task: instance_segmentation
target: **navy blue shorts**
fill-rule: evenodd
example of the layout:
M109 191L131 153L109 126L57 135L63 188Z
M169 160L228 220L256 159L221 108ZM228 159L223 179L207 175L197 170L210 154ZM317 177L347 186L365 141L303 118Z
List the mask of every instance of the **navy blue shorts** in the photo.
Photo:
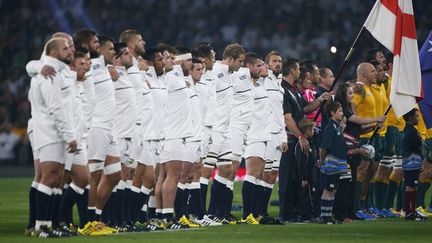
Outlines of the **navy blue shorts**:
M419 179L420 170L404 170L403 172L405 185L411 187L417 187Z
M331 192L337 189L338 184L340 176L340 174L335 174L329 175L322 173L321 180L322 178L322 185L324 189Z

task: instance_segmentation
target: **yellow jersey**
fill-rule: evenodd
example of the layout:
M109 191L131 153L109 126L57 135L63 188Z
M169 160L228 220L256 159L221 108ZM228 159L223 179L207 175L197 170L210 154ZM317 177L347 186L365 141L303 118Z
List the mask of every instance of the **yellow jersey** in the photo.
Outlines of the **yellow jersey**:
M364 94L359 94L355 93L354 95L353 102L356 107L356 115L363 118L373 118L377 117L376 112L375 105L376 107L375 99L371 92L370 87L371 86L367 85L363 84L364 92L365 90ZM360 135L360 138L369 138L372 136L373 132L372 130L371 132L363 134Z
M383 83L379 85L377 84L371 84L370 86L370 90L375 100L375 105L376 115L379 116L384 115L389 103L387 98L386 95L386 90ZM382 136L386 136L385 135L387 131L387 121L385 121L383 127L378 130L378 135Z
M417 103L415 108L418 110L420 120L418 126L417 124L416 128L418 132L421 136L423 139L423 141L426 137L427 130L426 127L423 116L419 108L418 104Z
M400 132L402 132L405 126L405 122L403 119L403 117L397 118L394 112L393 108L392 107L387 115L387 120L386 118L387 124L387 126L392 126L397 127ZM390 95L392 78L390 76L387 81L386 93L388 102L390 103Z

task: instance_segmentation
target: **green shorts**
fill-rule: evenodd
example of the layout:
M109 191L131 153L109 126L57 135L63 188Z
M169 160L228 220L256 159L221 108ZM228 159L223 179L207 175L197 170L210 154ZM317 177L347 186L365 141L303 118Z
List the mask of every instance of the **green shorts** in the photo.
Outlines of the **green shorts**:
M376 135L371 144L374 147L375 151L375 156L373 160L369 160L372 162L377 161L375 162L379 162L383 157L384 152L386 143L385 138L378 135ZM370 138L360 138L359 143L361 145L366 144L369 139Z
M423 159L428 160L431 164L432 162L432 138L427 138L423 143L422 147L422 151Z
M397 127L392 126L388 126L387 129L387 131L385 135L385 145L384 156L387 156L392 157L395 155L397 155L396 151L398 140L400 140L399 135L399 131Z

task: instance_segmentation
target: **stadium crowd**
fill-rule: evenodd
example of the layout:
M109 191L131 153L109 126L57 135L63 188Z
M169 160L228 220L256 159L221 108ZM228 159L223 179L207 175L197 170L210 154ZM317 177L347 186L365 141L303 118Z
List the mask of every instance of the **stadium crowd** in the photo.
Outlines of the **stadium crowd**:
M245 1L196 1L174 2L149 1L147 7L133 15L126 11L108 11L116 6L112 0L101 3L109 9L101 11L96 2L77 2L74 12L58 11L53 22L49 10L31 2L11 4L10 9L20 8L20 14L30 19L29 7L41 8L41 18L50 18L49 24L31 29L40 37L29 39L35 49L23 48L9 70L2 70L2 77L8 77L2 85L1 107L2 139L10 145L3 149L12 151L22 143L18 137L29 138L32 148L36 176L29 190L29 221L26 234L40 237L68 237L76 235L106 235L121 232L137 232L212 226L227 224L339 223L402 216L409 220L424 220L432 214L424 199L431 182L431 129L426 130L419 109L414 109L398 119L392 111L385 117L391 87L392 59L378 48L364 52L352 75L354 79L340 84L334 89L333 63L339 56L328 53L329 46L349 42L351 38L340 33L352 31L356 23L335 24L341 17L362 14L355 1L331 7L341 15L327 19L320 15L309 15L307 11L318 12L330 8L325 0L314 4L297 1L285 5L278 1L255 4ZM239 219L231 215L234 181L241 160L245 160L246 175L242 186L243 214ZM273 185L279 177L279 215L272 217L267 211ZM88 26L104 26L107 30L74 29L78 15ZM156 21L148 23L149 28L125 29L130 26L140 26L141 13ZM287 15L304 20L296 26L283 24ZM69 1L56 2L46 1L47 7L58 10ZM137 10L142 2L132 0L123 7ZM79 224L75 226L72 214L74 203L78 207ZM257 17L249 19L237 13L255 10ZM218 170L208 193L209 179L214 168ZM101 16L91 22L82 11L84 5L90 16ZM55 32L56 23L73 33ZM190 43L184 46L172 46L164 43ZM18 25L10 17L10 31ZM3 159L9 163L16 159L10 155ZM272 17L272 24L259 20ZM21 72L20 64L26 67L25 77ZM53 32L36 31L53 27ZM167 23L172 23L172 29L164 28ZM347 37L333 40L332 35ZM31 59L19 59L31 53ZM306 12L292 11L298 7ZM162 12L176 13L158 16ZM196 21L188 16L200 16ZM209 192L209 207L205 201ZM332 32L320 33L321 28ZM301 60L289 57L308 57ZM376 127L377 136L371 135ZM205 17L210 21L198 21ZM1 48L7 54L8 48Z

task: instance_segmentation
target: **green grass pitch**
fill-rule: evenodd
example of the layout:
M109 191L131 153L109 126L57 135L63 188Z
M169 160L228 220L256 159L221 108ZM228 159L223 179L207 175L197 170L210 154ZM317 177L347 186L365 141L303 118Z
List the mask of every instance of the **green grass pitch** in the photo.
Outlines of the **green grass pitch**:
M160 242L216 242L220 243L227 242L342 242L409 242L413 243L424 242L432 242L432 218L424 222L406 222L401 219L384 219L373 221L348 223L341 225L324 225L310 224L300 225L289 224L282 226L244 225L230 225L192 230L122 234L99 237L80 237L56 239L42 239L25 237L23 232L27 222L28 201L27 203L28 188L31 182L31 178L0 178L0 243L23 242L97 242L105 243L114 242L149 242L153 243ZM241 204L241 183L236 183L234 203ZM270 207L270 214L277 215L278 207ZM277 198L277 187L271 197ZM429 191L427 198L429 202L431 196ZM235 212L238 216L241 212Z

